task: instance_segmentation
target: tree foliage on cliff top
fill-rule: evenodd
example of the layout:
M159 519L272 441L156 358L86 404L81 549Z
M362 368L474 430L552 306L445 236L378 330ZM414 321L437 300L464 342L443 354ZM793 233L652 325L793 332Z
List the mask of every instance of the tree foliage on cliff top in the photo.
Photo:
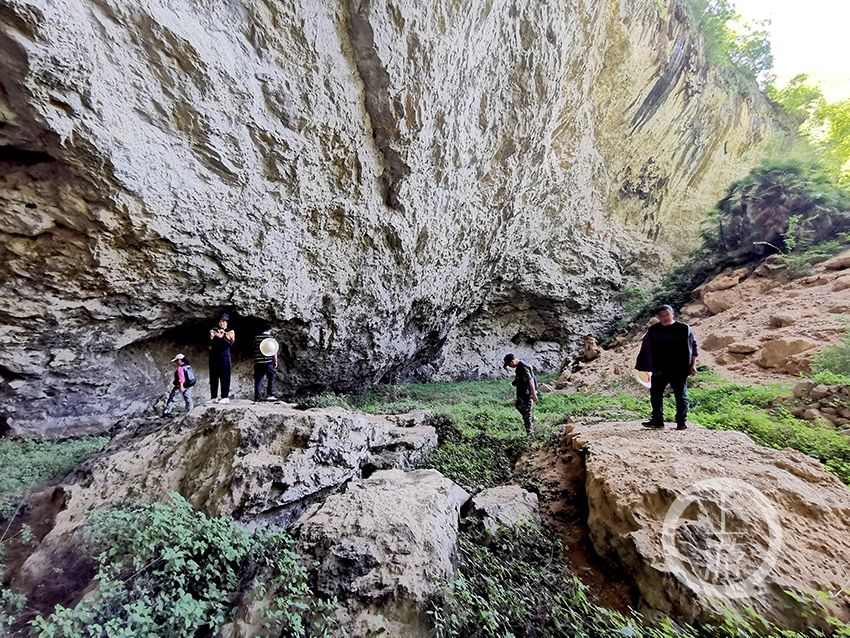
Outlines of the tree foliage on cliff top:
M679 307L689 302L694 289L724 269L757 261L771 254L780 254L794 273L804 275L805 267L821 261L850 244L850 191L820 167L796 162L766 163L730 186L725 195L707 217L699 245L691 254L686 262L672 270L657 288L642 297L642 302L631 308L631 319L643 316L664 302Z
M771 44L767 30L768 21L746 22L736 10L733 2L729 0L686 0L685 4L694 23L703 35L708 62L721 70L722 74L733 84L742 89L754 89L760 83L765 87L771 80L770 71L773 67L773 57Z
M787 85L780 89L775 86L769 86L766 92L769 99L779 106L791 121L791 126L797 129L804 144L803 152L815 158L822 163L825 171L837 182L850 186L850 98L836 102L829 102L820 87L806 74L800 74L791 79Z

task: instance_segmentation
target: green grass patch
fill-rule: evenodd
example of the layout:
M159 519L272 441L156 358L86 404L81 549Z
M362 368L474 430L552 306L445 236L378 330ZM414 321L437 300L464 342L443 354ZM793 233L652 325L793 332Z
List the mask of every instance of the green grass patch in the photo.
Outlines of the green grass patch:
M564 548L552 534L533 524L520 525L514 530L504 529L494 537L484 531L480 522L474 521L461 530L459 537L459 574L453 581L442 583L428 611L434 625L437 638L475 637L480 638L558 638L566 636L604 638L761 638L767 636L781 636L785 638L823 638L827 633L814 628L799 632L778 627L752 611L744 613L723 609L718 610L717 624L693 626L662 618L653 622L636 613L625 615L600 606L593 601L585 585L570 572L564 560ZM831 635L846 636L850 627L830 617ZM822 617L826 615L826 609L813 605L812 612Z
M41 441L0 439L0 519L5 518L23 491L60 478L81 462L102 448L108 442L108 437L86 437L62 441Z
M422 466L435 468L468 489L479 489L505 483L515 478L512 467L520 455L536 446L549 445L556 437L559 425L571 419L588 418L610 421L632 421L648 417L650 410L648 393L628 377L592 393L544 394L535 408L537 431L532 437L527 434L513 405L513 389L509 379L485 381L382 386L361 395L320 395L316 405L336 405L372 413L399 413L417 409L431 409L435 414L441 446L423 459ZM751 385L729 382L707 368L701 367L699 374L692 379L690 390L690 420L711 429L743 431L761 445L778 449L793 448L819 460L843 481L850 484L850 439L839 432L798 419L785 410L771 406L775 398L790 394L791 383ZM675 408L672 396L665 399L665 419L673 422Z
M778 397L789 395L791 385L774 383L752 386L722 380L711 372L702 372L695 378L690 390L691 406L690 418L705 427L718 430L734 430L744 432L760 445L777 449L792 448L821 461L827 469L846 483L850 485L850 438L831 428L817 425L795 417L784 409L771 407L771 402ZM665 416L672 418L672 407L668 405L666 410L671 412Z

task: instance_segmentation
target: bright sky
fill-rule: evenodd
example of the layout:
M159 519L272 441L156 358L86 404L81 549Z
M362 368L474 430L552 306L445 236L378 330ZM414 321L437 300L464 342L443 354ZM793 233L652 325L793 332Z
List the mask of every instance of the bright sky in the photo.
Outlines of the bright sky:
M780 86L797 74L805 72L820 81L827 99L834 101L850 97L850 0L733 0L738 12L748 20L771 19L771 24L769 28L775 61L774 68Z

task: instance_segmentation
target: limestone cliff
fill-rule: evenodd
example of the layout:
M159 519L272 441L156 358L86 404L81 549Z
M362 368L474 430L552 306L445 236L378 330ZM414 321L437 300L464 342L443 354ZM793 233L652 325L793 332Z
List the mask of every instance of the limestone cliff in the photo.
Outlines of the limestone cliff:
M1 0L0 10L0 196L4 209L0 365L3 420L18 432L94 428L147 404L167 383L163 369L174 347L201 356L205 323L216 311L230 310L243 348L260 318L269 318L286 345L283 377L289 390L351 389L410 376L477 376L493 374L506 347L551 367L586 332L609 325L619 309L616 292L624 285L649 279L690 245L703 212L731 180L757 162L775 131L767 105L758 97L741 98L706 67L700 42L681 7L652 0L585 2L498 1L238 0L227 2L84 0Z

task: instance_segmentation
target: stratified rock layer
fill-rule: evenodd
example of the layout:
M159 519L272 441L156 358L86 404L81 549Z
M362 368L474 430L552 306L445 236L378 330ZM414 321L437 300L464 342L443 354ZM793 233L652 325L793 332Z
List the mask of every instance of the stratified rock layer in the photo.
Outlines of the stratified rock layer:
M813 622L806 609L796 603L785 591L804 596L826 591L831 612L844 619L850 618L850 600L846 595L850 561L850 490L814 460L790 449L781 451L760 447L742 433L709 431L697 426L686 430L645 431L638 423L605 423L575 427L567 434L574 448L583 452L587 470L586 487L591 538L597 553L622 566L640 592L643 608L689 620L708 620L721 605L742 609L748 607L790 626L801 627Z
M5 0L0 15L0 195L5 217L0 244L2 303L0 318L1 425L29 432L93 429L149 404L164 389L174 348L202 356L206 322L224 307L234 315L239 373L260 318L270 319L284 343L286 391L358 388L411 376L475 377L492 374L506 345L542 367L555 367L584 334L613 321L620 287L660 275L657 267L690 242L702 214L730 181L755 164L774 131L764 100L731 92L705 64L701 44L679 3L650 0L546 3L534 0L500 4L487 0L375 3L354 0L200 3L184 0L137 3L108 0Z

